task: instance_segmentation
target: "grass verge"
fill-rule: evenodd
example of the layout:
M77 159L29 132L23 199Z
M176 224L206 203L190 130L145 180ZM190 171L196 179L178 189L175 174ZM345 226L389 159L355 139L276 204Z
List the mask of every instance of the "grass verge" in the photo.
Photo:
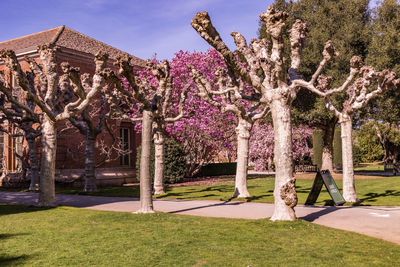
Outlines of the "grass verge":
M136 215L128 213L106 212L63 207L48 209L0 204L0 266L24 265L29 266L202 266L384 266L396 266L400 260L400 246L392 243L354 233L329 228L298 220L294 222L272 222L266 219L258 220L246 220L196 217L158 213L147 215Z
M370 179L364 179L356 180L356 187L358 196L361 202L355 205L390 206L400 206L400 177L395 176L393 177ZM166 194L157 197L157 198L174 199L205 200L221 200L225 201L230 200L234 190L234 180L225 180L212 185L185 186L177 187L166 187ZM251 197L246 199L238 199L241 201L245 201L269 203L273 203L273 198L274 180L272 176L268 176L261 178L248 179L248 187ZM122 187L102 188L99 192L93 193L83 193L78 189L69 189L57 190L57 193L80 194L103 196L139 197L139 189L136 185L131 187ZM311 189L313 179L297 179L296 184L297 193L298 193L299 204L304 204ZM315 205L333 205L333 201L324 187ZM342 190L342 180L336 180L338 187Z

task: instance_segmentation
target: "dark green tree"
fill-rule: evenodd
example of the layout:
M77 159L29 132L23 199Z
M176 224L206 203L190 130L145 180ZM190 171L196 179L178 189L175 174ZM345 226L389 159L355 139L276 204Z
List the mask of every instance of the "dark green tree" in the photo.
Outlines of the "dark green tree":
M400 4L395 0L385 0L372 11L372 29L373 33L371 42L368 50L367 63L373 66L377 69L391 69L398 74L400 73ZM374 120L372 125L382 146L385 151L385 163L397 163L400 147L400 90L392 90L387 92L370 103L367 109L359 115L363 122L367 121Z
M293 22L298 18L306 22L308 31L305 49L303 50L302 61L300 68L300 72L308 81L317 68L321 60L320 56L323 50L326 41L331 39L339 55L326 67L325 75L334 77L333 87L342 84L349 72L349 62L352 56L357 55L364 59L367 57L367 50L371 38L370 27L370 23L369 0L303 0L286 2L281 0L275 0L276 7L289 13ZM301 89L293 103L292 115L295 123L306 123L311 126L322 130L323 145L322 160L322 169L328 169L333 170L333 142L335 127L337 123L337 118L326 109L324 100L305 89ZM334 101L341 103L344 99L344 94L335 95ZM260 29L265 26L261 24ZM290 22L287 27L291 27Z
M360 148L361 156L361 162L372 162L382 160L384 156L384 151L382 147L379 139L376 132L375 126L375 122L372 121L368 123L361 126L360 130L355 132L355 137Z

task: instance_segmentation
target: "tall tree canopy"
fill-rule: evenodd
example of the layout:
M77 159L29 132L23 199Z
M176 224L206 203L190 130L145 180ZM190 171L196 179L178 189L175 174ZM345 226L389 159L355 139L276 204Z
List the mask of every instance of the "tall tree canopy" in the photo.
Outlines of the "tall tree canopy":
M367 54L367 48L369 44L371 35L369 29L370 14L368 6L370 0L340 0L336 1L322 0L301 0L294 2L287 2L280 0L276 0L276 5L278 9L288 11L289 17L287 27L294 23L295 19L299 18L307 24L307 36L306 45L303 51L302 62L298 72L308 81L320 63L320 56L324 48L326 40L331 40L338 54L333 61L327 65L324 74L336 78L332 86L339 86L346 78L349 72L349 61L353 55L357 55L364 59ZM317 127L323 130L323 169L333 169L332 161L333 155L332 150L334 130L338 119L325 108L325 103L322 98L317 96L306 90L303 89L299 91L298 96L294 102L292 111L294 122L301 123L305 122L311 126ZM345 97L343 93L330 99L336 104L342 104ZM263 34L262 28L266 26L261 25L260 31L260 35ZM289 43L288 36L286 36L286 46Z
M398 74L400 73L400 4L395 0L385 0L372 10L372 39L368 51L366 62L378 69L391 69ZM385 152L385 162L396 162L398 153L400 134L398 130L400 125L400 90L393 90L387 92L371 102L368 107L360 114L358 114L361 121L367 121L374 120L374 129L378 137Z

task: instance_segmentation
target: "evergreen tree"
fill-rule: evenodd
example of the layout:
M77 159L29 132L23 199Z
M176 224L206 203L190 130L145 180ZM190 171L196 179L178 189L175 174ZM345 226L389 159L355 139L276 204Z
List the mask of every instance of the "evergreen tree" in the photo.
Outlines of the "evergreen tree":
M373 33L371 42L368 50L367 63L379 70L387 68L399 74L400 70L400 4L395 0L385 0L372 11L372 29ZM373 128L377 135L385 152L385 161L389 163L397 160L400 136L400 131L397 130L400 128L400 90L391 90L371 102L367 109L358 116L365 121L375 120Z
M371 37L369 25L370 19L369 4L369 0L340 0L336 1L322 0L301 0L294 2L287 2L280 0L276 0L275 4L279 9L284 10L290 14L292 23L297 17L306 22L308 31L305 50L303 50L302 61L300 68L300 72L305 79L309 79L319 65L321 53L327 40L332 40L336 50L340 53L326 68L325 75L334 77L333 87L344 82L346 76L349 72L349 63L350 59L353 55L357 55L364 59L367 57L367 50ZM333 156L333 140L335 127L337 123L337 118L326 109L323 99L305 89L301 89L294 102L292 111L293 117L295 123L305 123L322 130L323 142L322 169L328 169L333 170L333 166L332 162ZM333 99L337 103L343 103L345 95L340 94ZM260 33L261 30L264 25L260 25Z

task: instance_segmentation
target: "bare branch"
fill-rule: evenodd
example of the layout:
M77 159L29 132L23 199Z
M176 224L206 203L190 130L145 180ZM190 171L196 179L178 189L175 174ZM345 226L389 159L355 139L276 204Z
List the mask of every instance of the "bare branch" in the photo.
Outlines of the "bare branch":
M265 116L270 112L269 106L267 105L265 105L261 112L257 113L253 113L248 116L253 120L253 122L264 117Z
M189 89L191 85L189 84L187 84L183 89L180 96L180 100L178 105L179 113L178 115L172 118L165 118L165 122L175 122L183 118L184 114L184 104L186 100L187 96L188 90ZM165 103L168 101L164 100L164 104Z
M291 67L289 70L289 76L291 81L299 78L297 71L300 65L302 52L305 43L306 23L303 23L301 20L297 19L295 23L294 23L290 32L291 54Z
M197 12L195 16L191 22L192 27L198 32L203 39L204 39L212 46L223 56L226 61L228 66L233 69L234 73L239 73L242 79L246 82L252 85L256 90L261 91L261 84L256 82L257 81L252 81L247 69L237 60L235 55L226 45L222 40L219 34L212 24L208 12Z
M63 112L57 115L55 119L56 121L60 121L68 118L74 114L82 112L90 103L94 98L99 91L103 88L105 84L104 73L104 69L105 65L108 55L100 52L96 54L95 59L96 68L95 73L93 77L93 84L90 90L84 98L79 98L74 102L67 104L64 108Z

